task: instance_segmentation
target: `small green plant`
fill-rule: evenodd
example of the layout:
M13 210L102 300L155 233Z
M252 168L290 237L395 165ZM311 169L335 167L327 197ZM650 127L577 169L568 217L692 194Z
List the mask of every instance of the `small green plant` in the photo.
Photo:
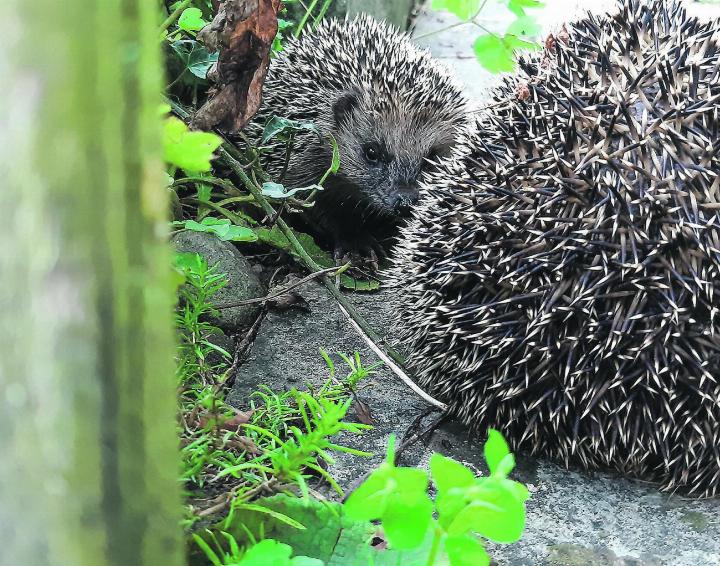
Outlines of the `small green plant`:
M209 547L215 546L214 556L223 564L245 563L229 561L246 557L242 549L251 548L270 565L276 544L288 545L283 551L285 561L294 553L319 560L318 564L342 564L346 566L365 566L387 564L410 566L433 566L443 564L454 566L482 566L490 563L480 537L505 544L516 541L521 537L525 522L525 503L529 494L524 486L508 478L515 461L500 433L491 431L485 447L485 458L490 471L488 476L476 478L472 471L455 460L436 454L431 459L430 468L436 495L434 502L428 494L430 479L427 472L421 469L396 467L394 463L393 438L389 443L387 460L352 494L344 505L333 502L292 498L279 494L239 508L233 520L224 522L219 538L211 532L199 533L196 540L207 556ZM370 540L379 535L378 528L370 521L378 521L388 545L381 549L370 545ZM261 546L253 546L261 539L273 540Z
M521 50L529 50L538 49L538 44L531 40L542 30L532 15L528 14L526 10L543 7L543 3L538 0L492 0L501 2L517 17L501 35L489 30L479 19L488 0L432 0L432 9L448 11L460 18L463 22L430 33L435 34L460 25L473 25L485 32L476 39L474 46L474 52L481 65L491 72L495 73L512 71L516 68L515 52Z
M221 534L227 543L227 550L218 542L216 534L210 531L209 536L214 544L215 550L204 540L197 535L193 535L194 539L213 566L324 566L322 561L304 556L292 557L292 549L289 545L281 543L271 539L265 539L244 550L241 547L231 534L221 531Z
M394 438L390 440L386 461L351 495L345 505L345 512L351 518L359 520L380 520L391 549L410 550L421 546L430 536L432 541L425 565L432 566L444 552L452 566L481 566L489 564L489 559L478 535L492 541L507 543L518 541L525 525L525 502L530 494L523 485L507 478L516 463L501 433L491 429L484 453L490 473L488 477L476 478L472 471L458 462L436 453L432 456L430 467L437 494L434 505L427 492L429 478L424 470L394 466Z

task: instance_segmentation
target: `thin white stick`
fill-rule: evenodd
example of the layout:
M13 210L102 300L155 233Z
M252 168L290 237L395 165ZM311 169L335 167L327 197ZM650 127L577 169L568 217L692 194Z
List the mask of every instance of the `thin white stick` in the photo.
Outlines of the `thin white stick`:
M446 405L432 397L420 388L394 361L390 359L374 341L370 339L356 322L349 314L342 305L338 303L340 309L350 323L366 342L375 353L393 372L398 377L411 389L418 395L426 401L442 410L446 410Z

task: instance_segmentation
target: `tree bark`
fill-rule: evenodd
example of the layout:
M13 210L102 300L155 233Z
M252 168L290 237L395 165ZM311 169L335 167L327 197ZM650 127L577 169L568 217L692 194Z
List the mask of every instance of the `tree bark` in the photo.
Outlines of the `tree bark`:
M159 142L160 64L156 0L6 0L3 4L3 30L0 34L0 309L0 565L174 566L183 562L179 523L180 516L172 316L173 295L166 238L166 192L163 188Z

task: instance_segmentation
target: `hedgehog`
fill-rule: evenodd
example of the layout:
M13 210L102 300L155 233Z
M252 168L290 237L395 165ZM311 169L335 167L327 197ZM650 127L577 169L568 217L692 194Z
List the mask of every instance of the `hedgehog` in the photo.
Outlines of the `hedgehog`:
M390 276L396 296L395 323L398 341L408 354L408 366L428 393L446 402L451 413L478 432L490 427L502 430L515 450L590 469L609 469L696 497L718 496L720 489L720 62L720 22L690 19L678 2L625 0L614 14L585 16L546 41L544 51L520 59L518 70L489 93L490 105L478 115L476 131L469 133L469 154L442 163L423 183L423 200L400 236Z
M265 85L263 107L253 123L260 128L273 116L314 123L318 131L303 130L296 135L290 157L286 164L286 147L278 144L264 155L264 165L274 179L289 187L304 187L316 184L331 165L332 149L328 141L331 135L337 142L340 159L340 171L328 178L307 214L310 225L333 246L336 256L374 257L383 248L378 243L395 234L398 226L416 203L419 195L418 179L442 158L452 153L456 140L473 125L467 98L450 73L424 50L414 46L407 35L366 15L360 15L351 20L325 20L314 30L288 42L271 64Z

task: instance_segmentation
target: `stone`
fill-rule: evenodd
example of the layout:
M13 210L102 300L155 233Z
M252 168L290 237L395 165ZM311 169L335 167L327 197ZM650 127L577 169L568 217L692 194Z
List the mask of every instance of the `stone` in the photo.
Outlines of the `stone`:
M242 301L264 296L265 292L257 276L249 263L236 247L232 243L222 241L212 234L185 230L174 235L172 241L178 252L197 253L204 257L211 266L218 265L218 269L227 275L228 284L215 295L214 302L218 304ZM211 317L209 321L221 328L226 333L231 334L252 325L260 312L260 304L247 305L219 310L217 316Z
M296 388L302 390L308 386L319 387L329 377L329 370L319 351L324 349L333 360L338 378L345 377L347 367L338 354L352 355L358 352L365 367L378 362L378 358L355 332L338 308L337 304L321 284L312 282L294 290L307 302L308 308L268 313L246 361L239 368L233 387L226 400L240 410L250 408L251 394L263 384L278 392ZM369 406L376 428L360 436L342 435L337 442L359 450L374 453L374 458L360 458L340 453L334 453L337 462L328 469L344 488L377 466L383 459L388 436L393 432L401 436L413 421L428 405L418 398L385 367L380 367L376 373L360 384L359 398ZM357 295L348 296L361 307L374 327L384 328L388 311L384 294ZM355 408L351 408L350 421L357 422Z

